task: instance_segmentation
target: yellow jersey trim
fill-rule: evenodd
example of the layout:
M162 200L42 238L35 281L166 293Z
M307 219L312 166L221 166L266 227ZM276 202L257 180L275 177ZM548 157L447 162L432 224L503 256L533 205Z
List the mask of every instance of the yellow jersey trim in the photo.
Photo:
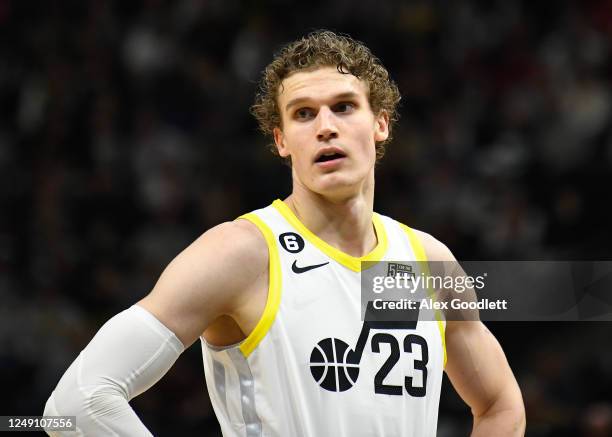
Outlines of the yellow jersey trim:
M282 280L279 255L274 236L270 228L254 213L249 213L239 217L238 219L244 219L249 221L256 225L265 238L268 247L269 255L269 284L267 300L263 313L260 319L253 330L241 344L239 348L245 357L249 356L269 331L278 311L281 298L281 286Z
M355 272L362 272L362 262L379 262L387 251L388 243L387 235L381 219L375 212L372 219L378 242L375 248L369 253L361 257L354 257L332 246L310 231L297 217L283 201L277 199L272 204L275 209L303 236L312 244L328 256L337 262Z
M401 223L399 223L401 227L407 235L417 261L427 262L428 260L425 250L421 241L413 229ZM445 325L443 321L439 310L436 310L435 312L442 343L444 360L444 367L446 366L447 358L445 339ZM426 274L429 275L429 268L425 262L424 269Z

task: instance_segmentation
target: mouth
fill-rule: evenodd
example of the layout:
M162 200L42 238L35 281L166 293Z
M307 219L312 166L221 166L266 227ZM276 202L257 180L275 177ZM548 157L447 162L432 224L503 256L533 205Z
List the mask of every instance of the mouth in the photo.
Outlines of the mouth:
M333 153L335 154L327 155L323 155L316 160L315 162L320 163L332 161L338 159L345 157L345 156L339 153Z
M318 152L315 158L315 163L325 163L339 160L346 157L346 155L340 148L334 147L331 147L322 149Z

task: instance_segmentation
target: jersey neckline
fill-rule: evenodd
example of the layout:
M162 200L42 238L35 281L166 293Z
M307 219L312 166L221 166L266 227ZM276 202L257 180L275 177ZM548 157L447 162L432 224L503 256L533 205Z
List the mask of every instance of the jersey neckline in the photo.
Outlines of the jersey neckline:
M277 199L271 204L285 219L295 229L312 244L332 259L344 266L356 272L360 272L366 268L364 262L373 263L379 262L387 251L388 243L387 235L382 220L378 214L374 212L372 220L376 234L377 240L377 245L371 252L361 257L354 257L330 245L308 229L282 200Z

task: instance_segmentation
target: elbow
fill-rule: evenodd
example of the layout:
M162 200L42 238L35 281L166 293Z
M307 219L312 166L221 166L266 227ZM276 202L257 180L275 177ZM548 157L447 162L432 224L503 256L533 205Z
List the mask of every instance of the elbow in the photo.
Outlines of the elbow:
M60 384L50 396L45 406L44 415L63 416L72 416L82 420L90 416L103 416L110 413L118 403L128 403L127 396L120 387L113 385L99 383L95 389L85 391L75 387L64 387Z
M99 386L94 390L85 392L76 387L65 387L60 383L47 400L44 410L43 416L67 416L72 417L75 423L76 435L94 433L101 434L109 431L108 422L112 423L117 414L122 415L128 407L128 402L121 390L117 387ZM72 431L67 434L65 430L55 431L46 429L47 434L52 437L62 437L66 435L75 435Z
M67 416L74 415L69 413L60 414L57 408L55 398L55 391L53 391L47 401L44 409L43 416L47 417L50 416L60 416L62 415ZM61 437L62 434L58 431L53 431L45 428L45 432L51 437Z
M55 404L55 392L56 391L52 392L45 405L43 416L55 416L60 415L57 410L57 408Z
M59 383L58 385L47 400L44 410L44 416L77 416L82 415L84 399L76 394L74 390Z
M500 397L487 408L479 414L474 413L474 424L476 432L472 435L479 436L490 435L495 430L495 435L511 437L521 437L525 435L526 427L526 414L523 400L518 391L518 395Z
M43 414L45 416L79 416L83 414L85 404L87 400L68 391L62 391L62 387L58 386L51 394L46 403Z

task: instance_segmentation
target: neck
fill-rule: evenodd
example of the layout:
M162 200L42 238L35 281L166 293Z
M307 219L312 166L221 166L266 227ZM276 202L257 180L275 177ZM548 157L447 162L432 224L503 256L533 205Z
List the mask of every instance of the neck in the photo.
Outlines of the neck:
M284 201L293 212L308 229L329 244L350 255L357 257L364 256L376 247L377 239L372 223L374 183L373 179L359 192L352 195L330 197L314 192L299 184L294 184L293 193Z

